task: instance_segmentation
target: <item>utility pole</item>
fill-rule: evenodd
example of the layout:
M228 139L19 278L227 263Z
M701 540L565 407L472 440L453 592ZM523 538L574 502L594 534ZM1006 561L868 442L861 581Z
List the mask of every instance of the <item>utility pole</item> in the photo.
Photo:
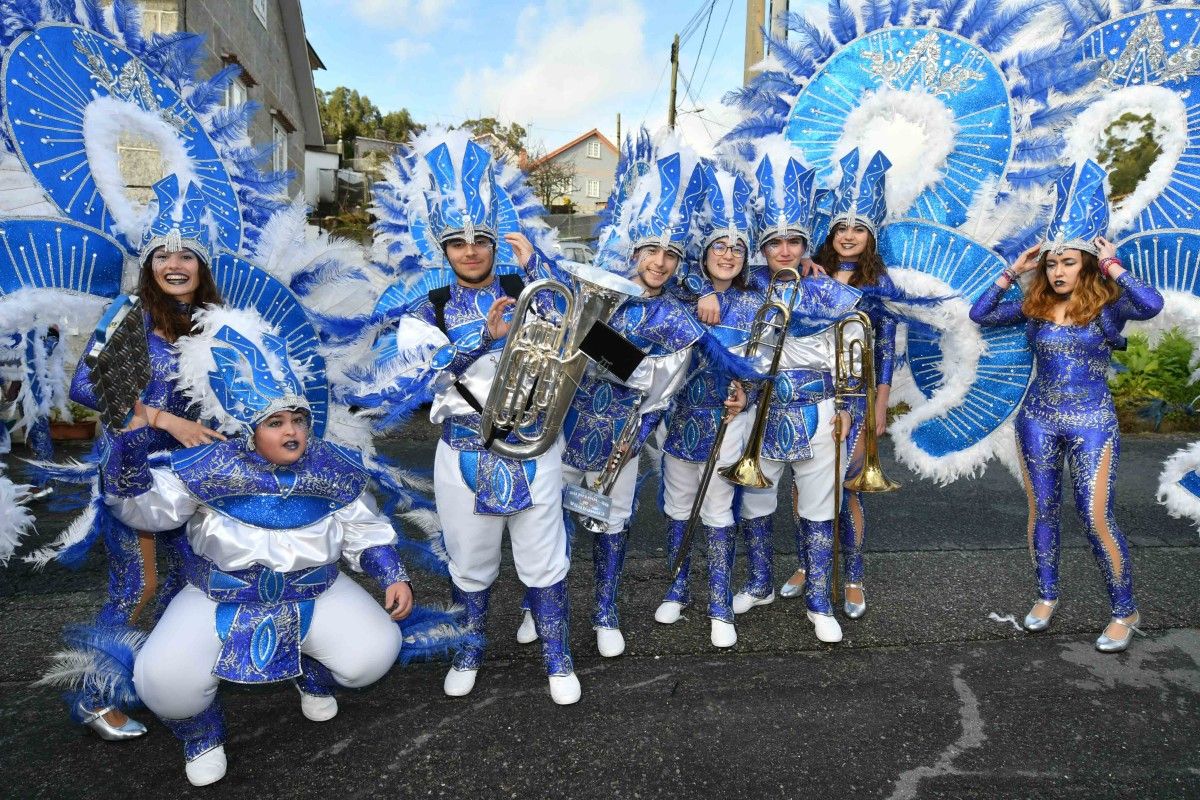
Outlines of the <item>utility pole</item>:
M786 41L787 36L786 17L789 11L789 0L771 0L771 10L770 29L772 38L778 41Z
M765 55L762 29L765 25L765 0L746 0L746 16L744 62L744 85L748 85L753 77L751 70L753 66L761 62Z
M621 147L621 114L618 112L616 116L616 143L619 151Z
M670 94L668 114L668 127L673 130L675 127L676 117L677 80L678 74L680 42L678 33L674 37L671 52L671 77Z

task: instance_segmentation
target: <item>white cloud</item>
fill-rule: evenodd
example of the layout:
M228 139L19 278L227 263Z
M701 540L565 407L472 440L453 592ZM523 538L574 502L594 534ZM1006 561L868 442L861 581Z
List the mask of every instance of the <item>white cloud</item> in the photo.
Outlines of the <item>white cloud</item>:
M643 34L646 14L637 0L590 0L570 3L554 0L524 8L516 21L516 36L512 47L497 67L481 67L465 73L455 89L459 105L485 116L548 128L588 130L592 127L610 127L617 111L641 112L645 106L634 109L634 99L643 104L661 71L661 61L649 59Z
M437 28L445 19L457 0L351 0L350 5L352 12L366 23L389 27L403 26L417 32L426 32Z
M422 56L431 53L433 49L429 42L421 41L416 41L404 38L395 40L388 45L389 52L397 61L404 61Z

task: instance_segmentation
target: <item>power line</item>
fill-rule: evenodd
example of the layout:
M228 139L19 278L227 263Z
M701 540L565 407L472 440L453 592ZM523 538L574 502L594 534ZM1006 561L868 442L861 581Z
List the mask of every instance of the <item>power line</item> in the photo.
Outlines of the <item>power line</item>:
M701 59L712 17L712 12L715 6L717 0L712 0L708 5L707 12L705 16L705 23L701 41L696 54L696 59L692 69L692 73L688 80L689 84L693 78L694 80L695 73Z
M734 0L729 0L729 4L727 10L717 41L715 45L699 89L699 93L702 93L707 81L724 35L734 2Z

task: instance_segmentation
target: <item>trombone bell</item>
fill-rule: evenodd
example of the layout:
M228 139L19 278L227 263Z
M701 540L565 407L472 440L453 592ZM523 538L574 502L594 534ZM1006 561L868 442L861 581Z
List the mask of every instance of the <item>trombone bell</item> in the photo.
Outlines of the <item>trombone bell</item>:
M898 490L901 485L887 477L883 472L877 458L868 463L864 463L863 469L858 475L844 483L845 488L852 491L863 493L883 493Z
M773 484L762 472L758 457L758 449L754 449L752 454L743 456L733 463L718 470L720 476L735 485L753 489L763 489L770 488ZM750 447L746 451L750 453Z

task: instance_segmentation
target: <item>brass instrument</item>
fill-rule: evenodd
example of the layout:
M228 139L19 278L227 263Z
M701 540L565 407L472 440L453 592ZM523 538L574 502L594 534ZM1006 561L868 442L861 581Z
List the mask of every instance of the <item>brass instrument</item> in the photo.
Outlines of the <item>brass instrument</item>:
M620 433L604 466L590 488L591 493L607 497L628 460L634 453L634 444L640 428L640 410L645 398L645 393L640 393L625 420ZM580 513L579 520L582 527L594 534L603 533L607 527L607 513L604 518Z
M578 347L597 320L606 322L625 299L642 294L642 288L636 284L598 267L571 263L563 268L573 276L574 292L561 282L549 279L536 280L523 290L517 302L512 323L482 415L480 433L495 454L518 459L534 458L547 451L555 442L588 360ZM537 295L544 292L558 296L566 303L560 321L551 321L536 314L528 321L525 317ZM519 443L504 441L509 432L515 433Z
M840 319L834 326L834 382L835 408L834 429L836 440L834 474L835 487L833 529L833 548L831 590L832 600L835 604L839 596L839 547L842 489L866 493L878 493L894 491L900 488L900 484L888 478L883 472L879 462L875 412L876 388L871 320L864 311L855 311ZM864 398L865 408L863 425L864 447L864 460L861 472L855 478L842 482L841 449L842 424L840 412L846 409L848 398L860 396ZM847 340L846 329L853 325L861 326L863 337Z
M762 472L760 460L770 403L774 392L774 380L779 370L783 347L792 313L800 295L800 275L794 268L784 268L772 275L767 288L766 299L755 315L745 353L747 358L755 358L763 347L773 348L772 359L758 399L758 410L744 451L737 461L719 470L718 474L735 485L757 489L769 488L773 483ZM793 291L787 303L772 298L778 281L793 283ZM777 337L773 343L767 340L774 333Z
M721 418L710 453L705 463L700 482L675 560L671 569L673 581L679 575L695 534L701 515L703 502L706 495L731 417L727 410L723 409ZM731 387L726 399L731 400L736 397L736 389Z

